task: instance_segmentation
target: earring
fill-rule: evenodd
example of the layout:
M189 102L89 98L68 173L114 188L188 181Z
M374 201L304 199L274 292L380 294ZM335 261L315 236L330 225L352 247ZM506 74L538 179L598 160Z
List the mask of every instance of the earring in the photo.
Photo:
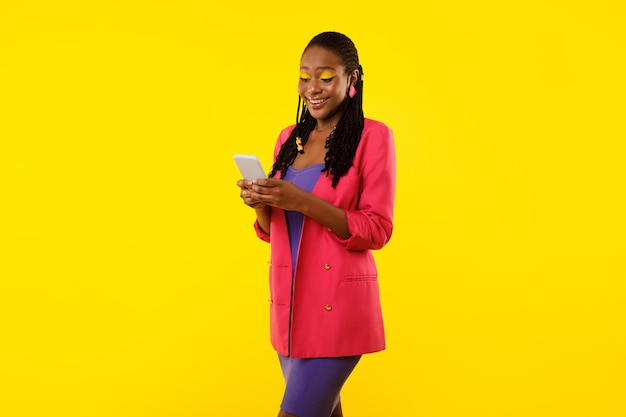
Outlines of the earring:
M348 95L351 99L352 98L356 95L356 90L352 84L351 84L348 91Z
M301 154L305 153L304 152L301 138L300 137L296 137L296 143L297 151Z

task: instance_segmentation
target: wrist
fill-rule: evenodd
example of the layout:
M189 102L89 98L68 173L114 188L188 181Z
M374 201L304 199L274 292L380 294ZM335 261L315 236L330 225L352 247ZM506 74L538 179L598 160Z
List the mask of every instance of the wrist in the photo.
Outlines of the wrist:
M302 197L297 200L298 201L297 206L294 210L309 216L313 205L313 202L315 198L312 194L308 193L305 193Z

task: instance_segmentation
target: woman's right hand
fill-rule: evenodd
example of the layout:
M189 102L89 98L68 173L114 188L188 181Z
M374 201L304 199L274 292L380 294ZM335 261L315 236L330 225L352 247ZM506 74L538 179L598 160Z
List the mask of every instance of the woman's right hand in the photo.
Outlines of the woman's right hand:
M240 189L240 196L245 204L254 209L257 210L263 209L265 207L265 203L251 198L250 188L253 184L251 180L246 180L242 179L242 180L237 181L237 185Z

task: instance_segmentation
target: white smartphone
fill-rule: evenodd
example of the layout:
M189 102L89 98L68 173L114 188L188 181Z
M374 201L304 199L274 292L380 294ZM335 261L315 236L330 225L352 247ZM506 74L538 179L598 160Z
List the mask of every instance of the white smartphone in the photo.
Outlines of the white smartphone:
M239 154L235 154L234 159L244 179L252 180L262 178L266 178L266 174L262 166L260 161L257 156L253 155Z

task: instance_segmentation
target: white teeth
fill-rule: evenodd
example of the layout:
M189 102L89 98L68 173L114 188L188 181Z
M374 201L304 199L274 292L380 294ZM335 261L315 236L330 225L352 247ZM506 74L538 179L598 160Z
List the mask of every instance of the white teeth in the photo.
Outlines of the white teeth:
M322 99L316 100L310 99L311 104L318 104L322 103L326 101L326 99Z

